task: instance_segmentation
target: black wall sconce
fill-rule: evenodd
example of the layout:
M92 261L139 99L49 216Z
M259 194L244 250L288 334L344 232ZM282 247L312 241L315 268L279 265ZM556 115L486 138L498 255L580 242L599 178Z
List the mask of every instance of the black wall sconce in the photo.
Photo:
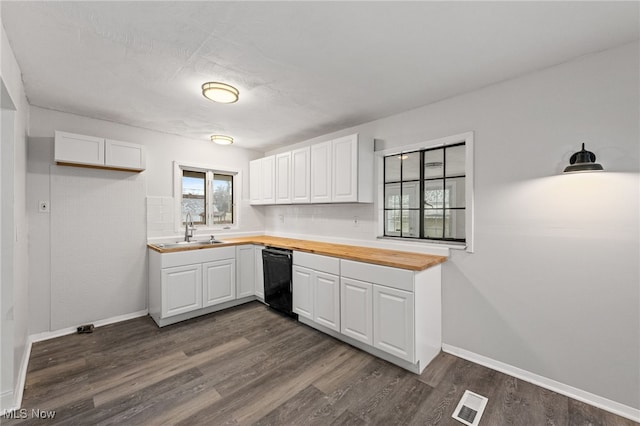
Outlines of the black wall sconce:
M570 158L570 165L564 169L564 173L578 172L593 171L604 171L603 166L596 162L596 157L594 153L589 151L585 150L585 145L583 142L581 151L575 152Z

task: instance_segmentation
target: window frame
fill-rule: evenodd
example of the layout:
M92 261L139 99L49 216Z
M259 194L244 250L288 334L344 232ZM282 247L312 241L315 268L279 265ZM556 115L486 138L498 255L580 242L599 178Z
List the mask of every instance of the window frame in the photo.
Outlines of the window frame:
M242 188L241 175L241 170L224 167L181 161L173 161L173 193L175 208L174 219L175 231L180 232L184 231L184 222L182 222L182 179L184 170L205 173L205 207L207 214L205 224L197 224L196 229L201 231L238 230L240 225L240 216L238 206L240 188ZM232 176L232 198L231 203L233 224L217 224L214 222L212 204L213 206L213 180L215 174Z
M472 254L474 247L474 160L473 132L467 132L432 140L376 151L378 191L377 201L378 219L377 237L381 239L391 239L406 242L412 242L445 246L455 249L464 249ZM384 158L393 155L403 155L418 151L422 151L456 145L465 143L465 242L458 242L450 240L434 239L415 237L385 236L385 201L384 197L385 175ZM421 160L424 155L421 153Z

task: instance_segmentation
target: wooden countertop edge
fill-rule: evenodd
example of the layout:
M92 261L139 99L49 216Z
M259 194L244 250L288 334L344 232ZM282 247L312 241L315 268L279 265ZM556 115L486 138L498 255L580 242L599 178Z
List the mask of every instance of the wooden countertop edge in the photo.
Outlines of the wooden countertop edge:
M328 243L267 236L254 236L229 239L222 243L192 247L179 247L163 249L151 244L147 244L148 248L160 253L171 253L204 249L250 244L262 245L288 249L349 260L416 271L424 270L447 261L447 256L432 255L387 249L382 249L360 246ZM365 253L359 253L358 250L365 250Z

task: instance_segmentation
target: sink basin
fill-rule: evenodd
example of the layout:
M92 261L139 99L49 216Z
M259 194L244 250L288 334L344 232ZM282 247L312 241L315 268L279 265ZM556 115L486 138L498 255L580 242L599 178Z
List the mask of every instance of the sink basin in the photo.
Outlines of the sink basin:
M168 248L187 247L199 247L212 245L219 244L223 243L223 241L217 240L211 241L189 241L191 242L183 241L178 241L174 243L162 243L154 244L156 247L168 249Z

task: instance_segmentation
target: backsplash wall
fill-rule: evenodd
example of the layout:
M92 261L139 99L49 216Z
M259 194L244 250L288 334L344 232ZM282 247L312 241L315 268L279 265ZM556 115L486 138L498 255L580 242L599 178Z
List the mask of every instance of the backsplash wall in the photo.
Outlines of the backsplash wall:
M265 227L268 233L305 234L332 236L344 239L369 240L375 237L376 218L373 204L338 204L330 205L301 205L265 206Z

